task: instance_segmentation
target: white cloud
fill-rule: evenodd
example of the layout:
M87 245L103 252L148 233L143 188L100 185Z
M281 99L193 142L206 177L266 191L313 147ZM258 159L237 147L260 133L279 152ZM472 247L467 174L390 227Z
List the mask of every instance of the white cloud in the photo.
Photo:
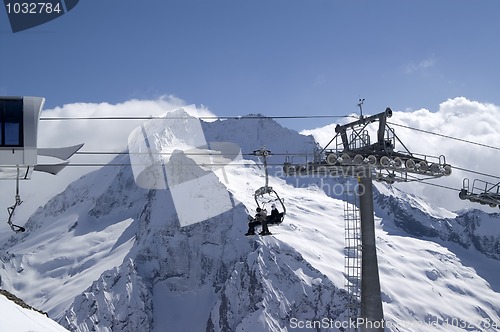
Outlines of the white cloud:
M131 131L144 120L72 120L50 121L46 120L40 122L39 133L39 147L56 147L62 144L72 144L85 143L84 149L98 151L119 151L127 148L127 138ZM188 105L182 100L172 96L165 96L155 100L131 100L116 105L105 103L85 103L69 104L42 112L42 117L125 117L160 116L183 107L190 115L197 117L204 116L214 116L211 112L203 106L199 107Z
M139 125L146 120L44 120L39 122L38 147L62 147L81 143L85 144L81 151L103 152L101 151L120 152L127 148L129 134ZM188 105L182 100L173 96L164 96L154 100L131 100L119 104L99 103L80 103L70 104L42 111L42 117L122 117L159 116L178 109L182 107L186 112L193 116L215 116L208 109L203 106ZM25 202L17 209L14 223L23 225L38 206L44 205L48 199L65 189L67 185L81 176L98 168L95 167L75 167L69 166L56 176L36 172L30 181L21 181L21 197ZM100 164L109 162L116 155L75 155L70 160L72 164L81 163L85 164L94 163ZM0 201L4 202L2 206L6 208L14 203L15 181L4 182L3 189L0 194ZM61 161L47 158L39 157L38 164L46 162L55 163ZM4 235L11 235L6 224L0 222L0 232L5 231ZM0 208L0 216L7 217L7 210L3 215Z
M429 56L431 57L422 60L416 63L412 62L406 65L404 72L406 74L412 74L417 72L421 72L429 68L434 66L436 64L436 60L434 56Z
M500 148L500 106L469 100L463 97L457 97L441 103L438 110L434 112L424 109L402 112L395 111L392 118L388 120L390 122L462 139L467 140ZM493 149L449 139L391 125L396 134L412 153L421 153L434 156L445 155L447 163L453 166L499 176L498 166L500 162L500 151ZM481 208L481 205L459 200L457 192L426 185L411 183L404 183L397 186L402 189L419 195L433 203L455 210L467 207ZM462 187L462 181L464 177L470 178L472 184L473 179L478 178L494 183L500 182L500 179L491 178L454 169L452 176L431 180L429 182L458 189ZM323 146L335 135L334 124L326 127L301 132L305 134L312 134ZM403 150L402 146L397 144L396 149ZM498 208L492 211L498 212Z

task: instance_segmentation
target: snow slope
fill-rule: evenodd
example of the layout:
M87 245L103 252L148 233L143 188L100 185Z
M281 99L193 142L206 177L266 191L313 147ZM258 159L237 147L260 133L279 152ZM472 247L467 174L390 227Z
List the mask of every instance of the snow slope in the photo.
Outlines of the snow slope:
M131 167L106 167L81 178L35 213L25 226L29 229L24 235L14 235L0 247L2 287L12 290L29 303L46 311L71 331L131 331L299 331L297 322L343 322L346 318L346 294L343 290L344 242L343 200L342 189L346 184L345 180L310 178L270 178L270 185L286 200L287 214L284 224L270 228L274 235L266 237L245 237L247 215L254 210L253 192L264 184L264 172L257 159L244 154L264 146L274 152L309 153L315 146L313 139L281 127L269 119L238 119L201 124L207 142L232 142L241 146L245 159L211 172L197 165L194 158L181 153L166 162L166 167L181 167L183 172L206 177L206 185L188 193L194 202L198 199L216 200L220 197L230 197L230 208L201 222L180 228L179 212L171 189L142 189L135 184ZM498 216L472 211L453 213L428 204L421 199L376 183L375 206L379 261L385 316L392 331L467 330L492 330L500 321L500 284L496 275L500 268L500 257ZM173 150L160 131L150 138L163 148ZM270 164L283 163L284 155L270 157ZM127 157L118 156L114 162L127 163ZM339 330L328 324L319 330ZM182 132L182 126L165 132ZM277 166L270 175L281 175ZM197 209L195 203L181 207Z
M428 204L416 197L409 199L408 195L397 190L388 190L384 184L376 184L376 220L380 276L383 295L385 318L396 330L425 331L430 329L457 330L464 326L484 330L500 321L500 281L497 276L500 266L498 256L500 235L499 218L476 211L482 218L476 221L480 229L486 228L491 231L487 236L495 239L496 243L491 249L481 251L465 242L453 242L453 237L444 239L412 234L396 226L397 222L404 223L407 216L394 216L402 209L411 209L410 215L417 219L410 222L424 224L439 234L446 235L445 231L438 231L443 224L459 232L463 231L460 222L462 217ZM337 286L343 285L343 202L329 197L319 188L293 188L277 178L272 180L271 185L285 196L288 208L287 222L279 227L274 238L290 244L315 268L322 272ZM235 173L233 178L229 177L230 189L238 199L251 206L251 201L243 184L237 178L250 178L249 171L245 174ZM384 205L384 200L397 200L396 206Z
M0 294L0 312L2 312L2 317L0 320L0 331L19 332L44 332L49 331L53 332L62 331L67 331L67 330L43 314L35 310L18 305L3 294Z

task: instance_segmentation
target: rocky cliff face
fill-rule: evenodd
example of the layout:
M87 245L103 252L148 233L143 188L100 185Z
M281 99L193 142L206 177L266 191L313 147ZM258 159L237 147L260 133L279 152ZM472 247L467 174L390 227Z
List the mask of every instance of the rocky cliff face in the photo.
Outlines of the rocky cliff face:
M479 210L462 211L455 214L450 213L444 218L438 214L423 210L419 199L410 195L397 191L392 191L392 195L383 190L375 195L375 203L377 204L379 213L384 219L384 224L388 227L394 226L403 231L409 235L419 238L433 239L455 243L467 249L474 248L487 257L500 260L500 214L497 213L489 214Z
M129 259L119 267L104 272L89 288L76 298L60 323L71 331L99 330L104 331L151 331L154 325L152 314L153 307L151 294L136 271L133 261Z

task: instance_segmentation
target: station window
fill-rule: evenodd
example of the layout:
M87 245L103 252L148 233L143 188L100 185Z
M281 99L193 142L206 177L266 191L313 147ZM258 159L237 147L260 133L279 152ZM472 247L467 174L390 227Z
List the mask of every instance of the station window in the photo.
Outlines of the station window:
M0 147L19 147L23 146L23 102L22 98L14 98L10 99L0 99Z

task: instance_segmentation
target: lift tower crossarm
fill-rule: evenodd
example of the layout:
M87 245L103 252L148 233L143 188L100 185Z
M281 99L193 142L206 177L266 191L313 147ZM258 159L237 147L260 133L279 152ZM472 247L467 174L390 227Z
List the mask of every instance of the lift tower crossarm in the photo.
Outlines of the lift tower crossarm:
M370 116L361 118L359 120L342 125L337 125L335 129L335 130L338 134L341 130L344 130L348 128L353 128L362 125L366 125L374 122L378 120L383 120L383 124L379 126L379 130L380 128L384 129L386 121L384 120L388 117L391 117L393 112L390 108L385 108L387 109L383 112Z
M342 141L344 150L350 150L350 148L347 133L347 129L352 129L359 138L358 133L362 131L369 124L374 122L379 121L379 128L377 132L378 143L383 146L386 121L387 118L392 116L392 110L387 107L385 111L378 114L367 117L362 117L358 120L347 124L341 125L336 125L335 132L341 136ZM356 130L353 129L359 126L364 126L360 129Z

